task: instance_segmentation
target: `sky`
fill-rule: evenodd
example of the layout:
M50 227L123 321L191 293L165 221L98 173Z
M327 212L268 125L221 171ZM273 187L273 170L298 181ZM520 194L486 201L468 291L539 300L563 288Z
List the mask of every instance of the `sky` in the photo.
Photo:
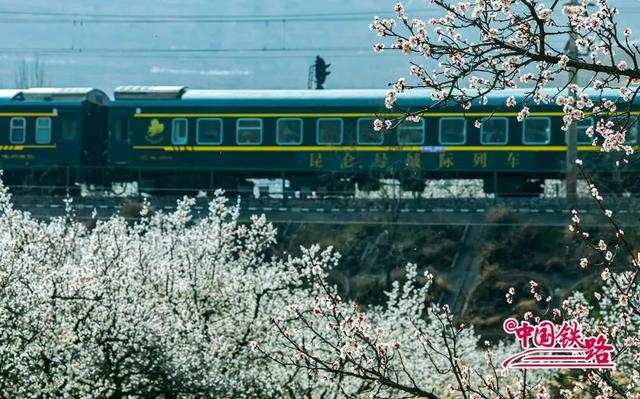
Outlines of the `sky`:
M17 75L24 61L31 64L36 60L43 65L46 85L55 87L86 86L100 88L110 93L118 85L182 85L194 88L229 89L307 89L309 68L318 54L331 65L325 89L363 88L385 88L387 83L407 74L409 60L397 53L374 54L370 48L379 39L368 27L373 15L392 16L395 1L390 0L40 0L0 0L0 87L15 88ZM640 34L640 0L614 0L622 12L619 20ZM404 2L409 15L416 15L425 18L437 15L427 0L410 0Z

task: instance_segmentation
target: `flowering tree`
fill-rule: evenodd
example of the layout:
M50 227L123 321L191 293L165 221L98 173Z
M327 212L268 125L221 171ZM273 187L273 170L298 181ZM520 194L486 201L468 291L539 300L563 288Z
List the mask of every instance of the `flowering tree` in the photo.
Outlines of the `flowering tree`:
M0 398L110 398L301 397L307 394L306 378L298 378L297 370L283 369L250 351L250 341L260 341L268 350L277 349L270 321L291 300L308 296L304 287L305 269L298 258L279 260L271 256L276 230L261 217L254 217L249 225L238 223L238 208L227 206L223 197L218 196L210 204L208 215L193 224L190 200L181 201L175 213L150 215L146 206L143 219L132 226L121 216L98 222L91 230L71 216L47 222L36 221L27 214L14 209L5 187L0 187Z
M527 312L523 317L536 325L551 326L547 322L575 321L585 334L602 334L613 344L617 370L576 370L572 373L536 373L501 369L495 358L503 359L505 347L487 344L481 351L472 329L456 323L447 306L434 305L428 293L432 274L419 278L415 266L408 267L408 283L393 286L386 308L375 308L365 312L353 303L345 302L327 283L322 270L315 268L315 300L289 305L288 311L273 322L288 350L277 354L262 350L279 364L307 370L310 376L337 384L344 395L380 397L475 398L516 398L581 397L587 391L592 398L640 397L639 376L640 292L637 281L640 264L640 255L629 242L585 170L579 169L590 185L592 195L613 228L612 237L594 239L580 223L580 215L574 211L571 228L595 253L580 260L579 267L600 266L603 287L593 294L576 293L553 308L554 299L542 293L536 281L530 282L530 293L543 309L538 313ZM530 107L556 103L563 112L563 130L569 130L573 124L591 115L597 118L596 126L586 131L603 152L620 152L624 164L633 151L625 135L635 119L630 108L640 89L639 49L629 28L620 28L614 19L618 11L605 0L599 0L592 10L587 0L562 3L556 0L543 3L533 0L476 0L472 2L430 1L432 8L442 11L442 17L426 20L408 18L401 2L395 5L395 18L375 19L369 27L388 42L373 45L376 52L395 50L413 58L410 67L413 83L402 77L393 84L384 102L387 108L403 112L403 118L377 119L373 127L381 131L405 120L418 121L428 110L445 107L458 107L467 110L487 104L489 94L497 90L520 88L524 96L506 98L503 108L516 108L518 122L530 116ZM404 91L426 87L433 104L422 110L403 110L395 103ZM579 73L589 78L582 87L574 79ZM504 295L510 304L517 293L512 288ZM566 71L571 78L560 81Z
M488 94L497 90L524 87L527 95L518 102L515 97L509 97L504 104L505 108L518 107L518 120L521 121L529 115L529 107L555 101L564 111L564 129L589 115L601 116L595 128L587 132L604 151L619 150L633 152L625 142L626 123L616 124L606 118L613 113L629 113L631 103L639 91L640 68L637 57L639 53L638 45L631 39L631 29L620 29L615 20L618 10L609 5L607 0L599 0L595 10L590 10L588 0L581 0L572 6L559 1L550 1L548 5L534 0L477 0L473 3L431 0L432 7L442 9L443 16L426 21L416 18L409 20L401 3L395 5L396 19L380 19L376 17L370 28L383 38L388 38L391 43L379 43L374 46L374 51L396 50L408 56L417 55L422 61L411 61L410 74L415 77L415 83L409 83L402 77L393 85L385 100L386 108L394 108L398 95L408 89L421 88L432 89L430 96L435 101L429 108L406 113L405 117L414 120L429 109L455 105L467 110L486 103ZM573 75L588 75L588 82L582 86L560 78L566 70ZM573 54L564 47L567 39L574 41L578 51ZM381 120L377 125L380 130L384 125ZM388 120L386 126L391 126L394 120Z
M508 354L502 343L494 347L486 340L482 348L478 348L479 339L470 327L455 322L448 306L426 305L431 301L429 290L433 276L427 272L419 279L416 265L407 265L407 281L402 285L395 281L385 307L376 307L365 312L357 304L346 302L330 287L320 266L322 257L316 257L313 248L305 255L315 277L316 295L314 301L289 304L286 313L273 320L275 327L281 335L285 352L274 354L257 347L280 365L304 369L322 385L331 384L339 389L340 396L454 398L493 398L528 397L532 391L548 395L549 389L544 378L545 373L510 371L500 369L499 362Z
M640 375L640 292L637 280L640 269L640 254L626 237L620 223L611 210L607 208L605 199L591 182L591 195L599 206L611 229L609 234L593 238L587 227L582 226L579 213L574 210L569 228L591 250L591 254L580 259L579 266L584 269L592 267L598 268L601 282L597 290L590 295L578 292L562 302L562 309L554 309L553 314L578 321L583 331L592 335L603 334L615 346L617 367L615 372L604 372L600 370L593 370L580 376L582 380L575 385L580 388L587 384L595 387L602 397L620 397L635 398L640 397L640 387L637 382ZM589 181L589 176L583 171L584 178Z

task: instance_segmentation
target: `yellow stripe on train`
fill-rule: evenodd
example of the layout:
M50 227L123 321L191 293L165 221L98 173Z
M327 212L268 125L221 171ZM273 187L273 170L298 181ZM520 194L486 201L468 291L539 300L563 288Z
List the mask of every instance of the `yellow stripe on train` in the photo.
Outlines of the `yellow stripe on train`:
M38 145L30 145L24 144L26 145L0 145L0 151L23 151L26 149L53 149L57 148L56 144L50 144L44 145L46 144Z
M452 152L566 152L567 146L430 146L318 146L245 146L241 145L233 146L171 146L149 145L135 145L131 148L135 150L155 150L169 152L286 152L416 152L427 153ZM577 147L577 151L588 152L600 151L600 146L595 146L586 145ZM634 146L635 149L640 149L640 146Z

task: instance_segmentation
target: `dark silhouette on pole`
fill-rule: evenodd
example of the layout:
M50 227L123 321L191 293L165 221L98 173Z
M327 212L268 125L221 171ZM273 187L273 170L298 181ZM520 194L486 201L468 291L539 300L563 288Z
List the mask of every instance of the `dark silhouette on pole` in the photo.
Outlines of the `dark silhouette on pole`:
M324 59L317 55L314 66L315 68L315 73L316 89L324 89L323 85L326 81L326 77L331 73L327 70L330 65L325 63Z

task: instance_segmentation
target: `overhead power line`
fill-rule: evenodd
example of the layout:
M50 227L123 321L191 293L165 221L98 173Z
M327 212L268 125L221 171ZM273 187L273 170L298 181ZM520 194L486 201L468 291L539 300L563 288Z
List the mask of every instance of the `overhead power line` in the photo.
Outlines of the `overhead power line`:
M297 48L220 48L184 48L172 49L160 48L156 49L152 48L55 48L51 47L33 48L21 47L23 48L0 48L0 52L44 53L49 52L78 53L76 54L89 53L97 53L101 54L118 53L164 53L230 53L265 52L311 52L334 51L340 52L367 51L374 51L369 47L365 47L360 46L356 47L319 47Z
M0 11L0 15L13 16L2 20L8 22L76 22L99 23L115 22L140 23L186 23L190 22L205 23L234 23L284 21L288 22L299 21L323 21L328 22L335 21L371 19L376 15L390 15L394 12L390 9L385 11L372 11L320 13L290 14L254 14L214 16L198 15L163 15L133 14L106 14L84 13L47 12L15 11ZM415 14L432 13L435 10L415 10Z
M148 20L155 19L169 19L173 20L180 19L184 20L188 19L229 20L254 19L271 19L275 20L299 18L321 18L338 17L342 16L346 17L361 16L372 17L377 15L382 17L386 16L389 17L395 15L392 8L381 10L358 11L346 12L302 13L268 14L239 14L223 15L217 14L213 15L199 14L163 14L149 15L148 13L142 14L116 13L93 13L71 12L38 11L16 10L0 10L0 15L52 17L93 18L117 18L140 19ZM406 15L421 15L425 13L433 13L442 14L442 9L436 8L428 9L406 9ZM627 6L623 8L617 7L620 11L626 13L630 12L635 13L640 12L640 6Z
M150 49L105 49L95 48L91 49L53 48L26 48L6 47L0 49L3 54L54 56L58 55L71 56L96 56L124 58L164 58L173 57L197 59L222 58L244 59L265 58L305 58L314 57L320 52L325 55L329 55L333 58L344 58L377 57L394 54L394 52L375 53L368 47L329 47L321 48L317 47L301 48L266 48L244 49Z
M225 19L195 19L191 20L175 19L112 19L55 19L33 18L8 18L0 18L0 22L22 24L20 23L37 24L45 23L54 24L67 24L72 23L95 24L189 24L193 23L202 24L263 23L284 23L323 22L328 23L371 20L373 18L355 17L336 17L329 19L322 18L270 19L261 18L237 20Z
M394 11L390 8L386 10L343 12L309 13L268 14L242 14L226 15L222 16L218 14L214 15L192 14L181 15L171 14L159 15L139 14L120 14L98 13L79 13L57 12L30 11L0 10L0 14L23 15L52 16L94 17L98 18L102 17L106 18L110 17L121 18L204 18L230 19L251 18L260 17L271 18L308 17L329 17L342 15L346 16L361 15L373 15L385 13L390 14ZM424 12L430 10L415 10L411 12Z

